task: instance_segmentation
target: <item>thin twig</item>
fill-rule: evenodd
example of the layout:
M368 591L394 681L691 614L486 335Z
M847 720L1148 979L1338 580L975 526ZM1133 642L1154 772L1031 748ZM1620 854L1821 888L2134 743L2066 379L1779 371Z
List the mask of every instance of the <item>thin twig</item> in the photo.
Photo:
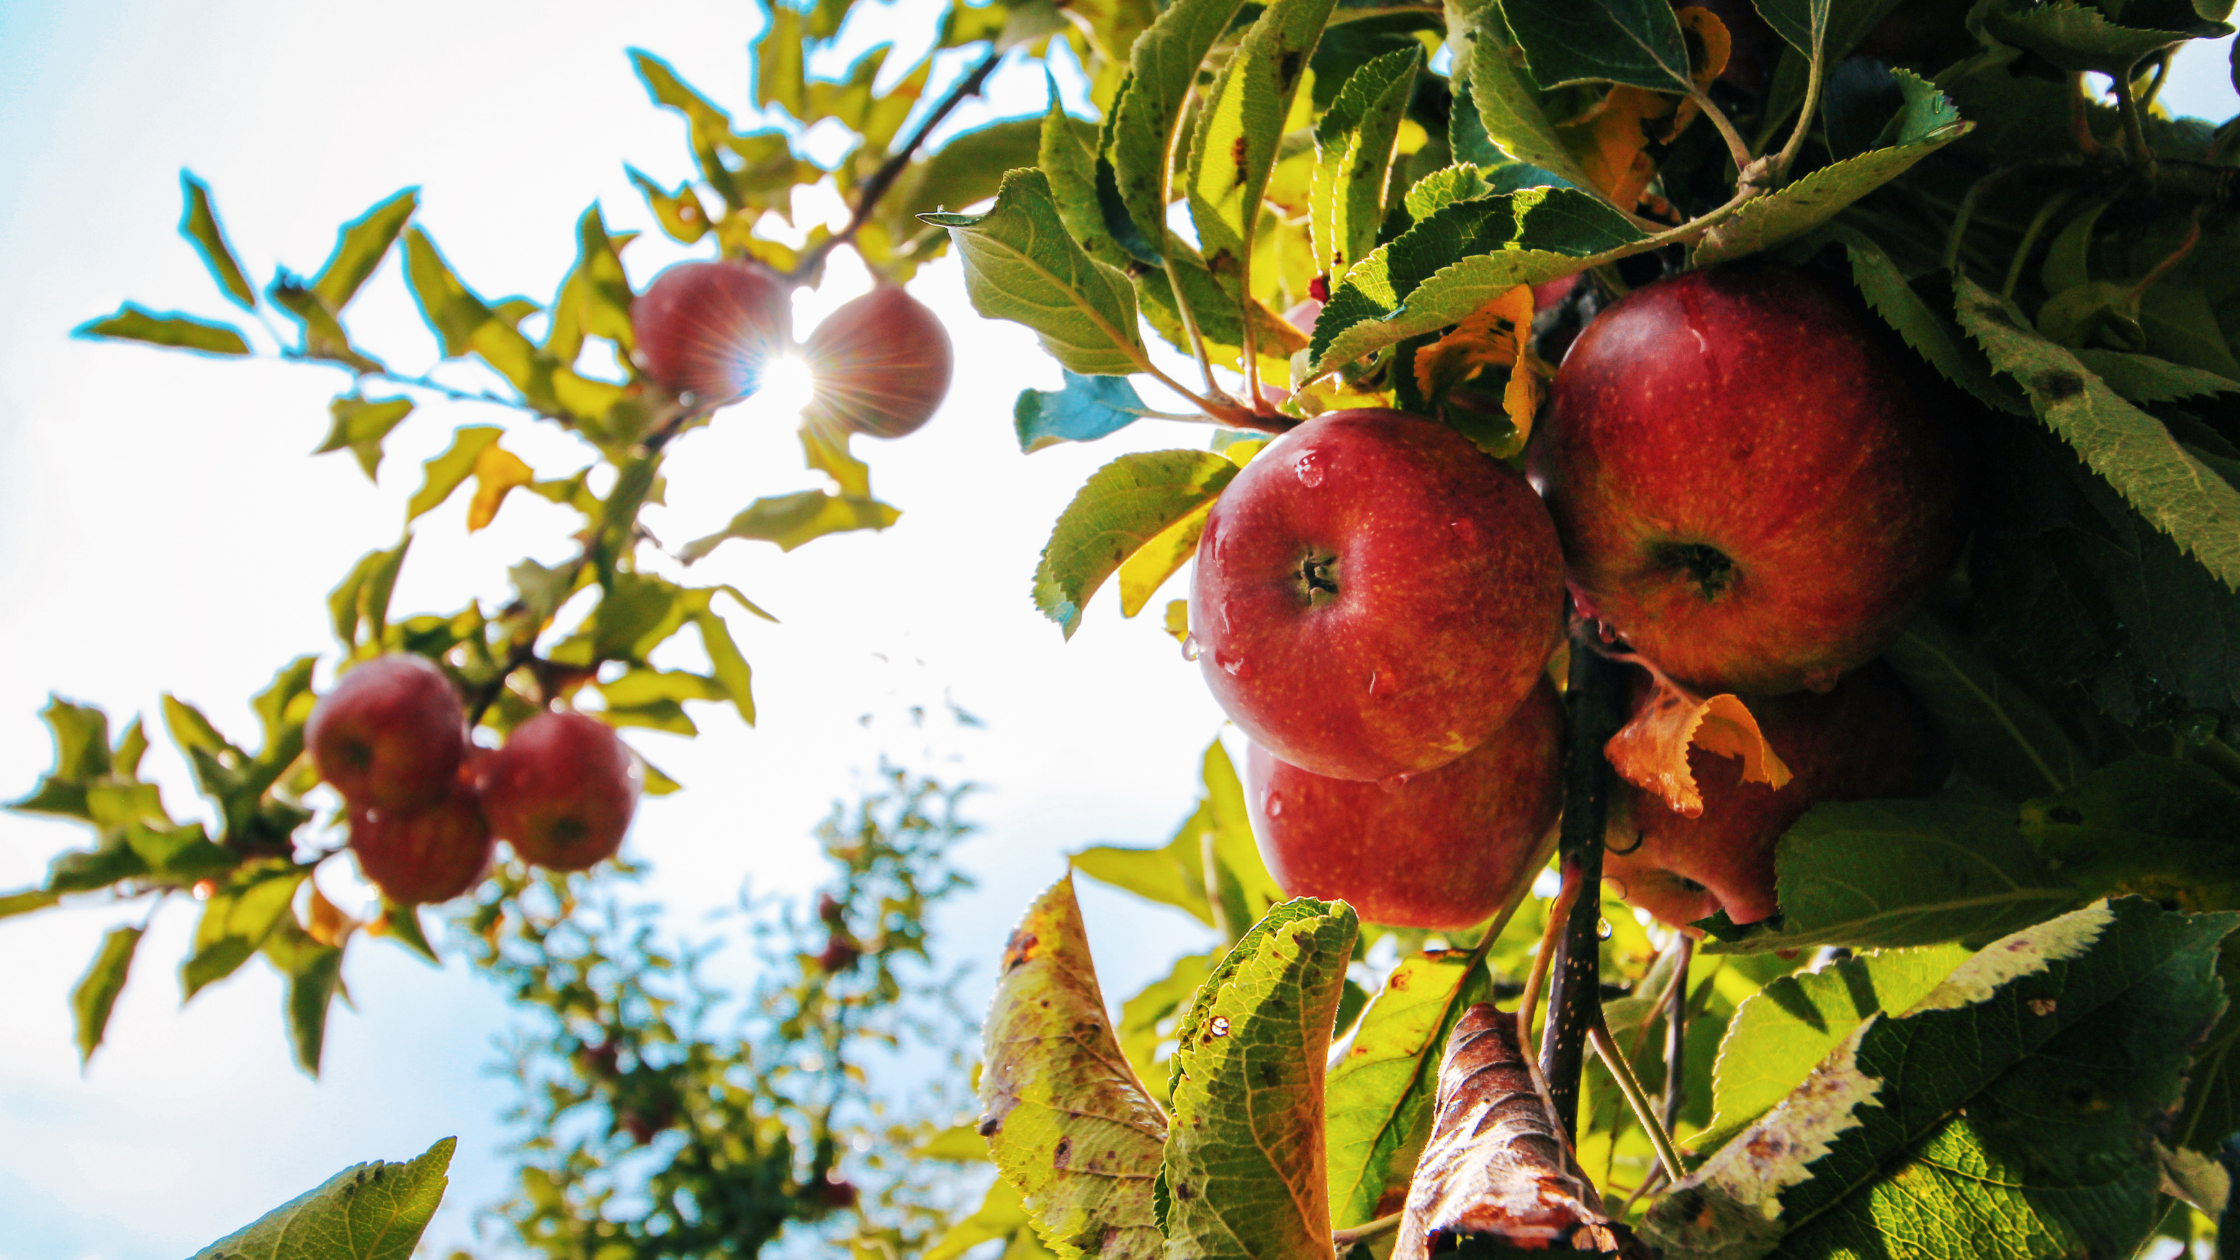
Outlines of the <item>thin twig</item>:
M1563 881L1549 911L1549 917L1535 955L1535 960L1527 976L1517 1010L1517 1034L1520 1048L1531 1046L1533 1038L1534 1013L1564 924L1580 891L1577 881L1572 878L1572 870L1567 864L1563 872Z
M1801 150L1805 138L1809 132L1823 84L1823 65L1826 50L1824 44L1810 59L1806 93L1795 125L1785 144L1772 163L1771 172L1773 181L1776 185L1783 179Z
M1667 1176L1677 1179L1685 1174L1678 1152L1671 1138L1651 1108L1646 1094L1625 1057L1618 1049L1598 1008L1588 1030L1590 1042L1603 1061L1654 1147Z
M1612 771L1604 747L1621 724L1627 668L1602 656L1594 622L1580 617L1573 627L1562 760L1563 812L1559 842L1567 881L1577 879L1580 890L1563 924L1563 934L1552 965L1547 1029L1539 1047L1539 1062L1566 1133L1575 1133L1580 1074L1584 1066L1586 1034L1600 1013L1601 876Z
M2011 300L2027 261L2035 246L2036 240L2052 217L2069 202L2073 195L2072 190L2061 190L2041 206L2027 227L2007 272L2001 291L2002 299Z
M1735 168L1738 180L1751 164L1751 157L1748 146L1725 113L1716 105L1705 91L1698 89L1690 93L1706 118L1710 120L1725 141Z
M1677 943L1679 954L1674 984L1665 999L1666 1037L1666 1071L1665 1088L1659 1114L1668 1134L1677 1124L1679 1113L1687 1098L1686 1065L1686 1041L1689 999L1686 981L1693 960L1694 940L1683 933Z
M2137 162L2145 163L2151 173L2153 160L2153 154L2144 133L2142 111L2130 81L2131 67L2125 67L2123 71L2114 77L2114 89L2125 134L2127 155Z
M1332 1237L1335 1248L1340 1251L1357 1243L1368 1241L1396 1231L1400 1225L1405 1213L1395 1212L1352 1227L1333 1231Z
M809 248L787 277L798 284L813 275L833 249L852 240L934 130L961 102L978 93L1001 60L1003 50L992 46L986 56L954 86L917 127L902 147L892 153L862 186L849 222L842 230Z

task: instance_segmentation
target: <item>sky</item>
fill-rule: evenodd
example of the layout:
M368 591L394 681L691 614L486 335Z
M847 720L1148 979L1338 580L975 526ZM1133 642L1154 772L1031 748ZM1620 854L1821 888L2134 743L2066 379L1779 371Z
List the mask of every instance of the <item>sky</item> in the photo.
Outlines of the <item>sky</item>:
M316 270L341 223L405 185L422 188L419 220L478 292L545 299L574 256L573 219L596 202L612 227L648 231L626 256L635 283L690 252L660 237L622 170L628 161L671 186L691 173L680 119L648 103L622 50L653 50L721 105L745 108L752 3L211 3L81 5L10 0L0 14L0 476L0 797L27 792L51 755L36 713L50 692L106 707L117 724L173 691L245 738L255 728L245 700L296 654L333 652L323 597L361 553L394 541L420 468L460 424L497 423L543 476L587 462L571 438L486 406L426 406L392 436L377 487L344 454L313 458L341 372L309 366L233 362L67 338L67 329L130 298L150 307L235 317L177 235L179 168L208 180L236 250L261 285L277 265ZM688 790L643 804L630 849L654 868L645 888L687 932L741 892L803 891L823 874L810 828L885 755L983 787L968 812L984 829L958 856L981 884L937 925L946 957L977 967L967 1001L982 1000L1008 925L1074 849L1108 839L1157 844L1190 809L1200 751L1221 722L1194 669L1150 618L1124 622L1107 591L1069 643L1031 607L1028 582L1050 523L1091 471L1124 450L1203 445L1204 429L1148 421L1093 447L1018 454L1009 422L1016 391L1059 381L1028 332L971 313L953 259L928 269L912 285L952 329L959 361L948 404L923 433L867 450L877 493L905 513L893 531L826 538L788 555L759 543L729 543L691 571L695 582L732 582L781 621L733 620L756 675L759 727L701 705L698 741L632 731L628 738ZM107 927L144 912L96 903L0 924L0 1260L152 1260L185 1255L357 1160L408 1158L444 1135L460 1136L450 1195L428 1237L435 1255L473 1238L475 1214L507 1196L506 1082L491 1075L505 1004L459 960L437 970L382 942L355 942L346 973L358 1009L333 1013L320 1082L292 1067L279 1023L279 982L257 963L181 1008L174 974L194 917L182 903L158 914L100 1054L80 1073L65 998ZM672 447L669 504L647 523L672 541L713 531L754 497L810 488L782 399L762 397ZM517 495L491 529L467 536L461 497L424 520L393 605L399 613L501 601L507 564L566 555L572 515ZM1197 925L1084 884L1083 902L1109 995L1125 994L1207 940ZM435 348L391 263L351 311L361 342L408 370L434 364ZM0 814L0 891L32 885L76 828ZM2236 109L2220 48L2191 50L2164 97L2181 111L2222 119ZM1040 73L1013 67L954 126L1042 109ZM844 252L821 289L797 302L798 331L868 283ZM161 737L147 764L176 816L208 816ZM919 735L900 715L952 699L987 726ZM922 27L926 0L903 0L881 31ZM321 874L330 895L364 897L363 887Z

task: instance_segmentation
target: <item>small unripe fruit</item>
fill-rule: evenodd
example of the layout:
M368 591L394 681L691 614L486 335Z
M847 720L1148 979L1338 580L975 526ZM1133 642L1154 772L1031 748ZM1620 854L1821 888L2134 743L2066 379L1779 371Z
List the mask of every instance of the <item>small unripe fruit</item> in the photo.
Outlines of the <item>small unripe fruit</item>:
M456 691L442 671L424 656L394 653L356 666L314 707L305 726L305 742L321 774L352 806L365 809L410 810L434 804L449 793L468 748L464 713Z
M787 285L759 262L726 259L680 263L662 271L633 303L631 316L640 367L653 382L704 407L747 395L759 387L766 362L785 351L791 341L791 300Z
M365 878L380 888L389 901L402 905L437 903L461 896L479 884L492 865L496 845L483 818L469 770L456 774L451 793L434 805L404 810L354 807L351 811L349 845Z
M632 816L638 792L638 771L629 751L609 727L590 717L573 713L546 713L530 719L512 732L505 745L486 759L482 783L483 810L496 837L507 841L526 860L549 869L571 871L587 869L618 851Z
M841 306L816 327L803 346L816 392L807 412L813 417L874 438L897 438L915 431L930 419L946 395L954 368L951 340L936 314L896 285L881 283L873 291Z
M829 938L827 945L818 956L817 961L821 970L828 974L832 974L851 969L862 956L862 949L855 941L845 936L836 934Z

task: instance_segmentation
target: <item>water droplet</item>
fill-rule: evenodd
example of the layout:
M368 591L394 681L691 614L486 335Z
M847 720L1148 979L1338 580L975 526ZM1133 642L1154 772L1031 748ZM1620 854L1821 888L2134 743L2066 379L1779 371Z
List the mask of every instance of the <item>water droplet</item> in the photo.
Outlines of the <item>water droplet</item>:
M1400 688L1400 683L1396 672L1388 667L1380 667L1372 671L1367 689L1371 699L1383 699L1396 694Z
M1323 478L1323 470L1316 462L1316 452L1309 451L1300 455L1294 464L1294 472L1301 484L1309 488L1318 487Z
M1475 523L1465 518L1458 518L1450 521L1450 529L1465 545L1476 545L1479 540L1479 530Z
M1242 657L1225 656L1217 652L1214 659L1216 664L1231 677L1242 680L1250 677L1251 670Z
M1377 780L1378 786L1388 792L1396 793L1403 789L1415 776L1413 772L1402 772Z
M1283 801L1279 794L1269 793L1265 801L1265 812L1269 818L1279 817L1283 810Z
M1193 662L1197 661L1201 655L1200 645L1193 634L1186 633L1183 638L1181 644L1182 655L1185 660Z
M1606 919L1597 919L1596 934L1598 940L1610 940L1614 934L1614 929L1611 923Z

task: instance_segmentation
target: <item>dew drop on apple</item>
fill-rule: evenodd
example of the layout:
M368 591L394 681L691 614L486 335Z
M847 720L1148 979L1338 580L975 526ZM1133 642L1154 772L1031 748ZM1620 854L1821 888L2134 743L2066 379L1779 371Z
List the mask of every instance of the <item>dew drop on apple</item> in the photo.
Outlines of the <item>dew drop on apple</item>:
M1301 484L1309 488L1318 487L1323 478L1323 469L1316 463L1316 452L1310 451L1301 455L1294 463L1294 472Z
M1269 818L1279 817L1283 811L1283 802L1280 795L1272 792L1267 795L1265 802L1265 813Z
M1215 652L1215 663L1229 676L1242 680L1251 677L1251 669L1241 656L1230 656Z
M1376 781L1379 787L1388 792L1396 793L1402 790L1415 776L1413 772L1401 772Z
M1186 633L1181 642L1182 655L1185 660L1193 662L1197 661L1201 654L1200 645L1193 634Z

